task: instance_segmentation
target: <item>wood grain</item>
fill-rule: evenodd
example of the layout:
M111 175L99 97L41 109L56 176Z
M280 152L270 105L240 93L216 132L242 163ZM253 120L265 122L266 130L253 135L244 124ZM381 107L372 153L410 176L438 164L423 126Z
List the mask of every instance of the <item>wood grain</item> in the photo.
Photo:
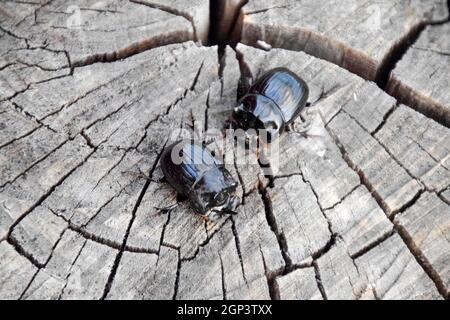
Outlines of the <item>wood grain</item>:
M87 1L5 1L0 6L0 299L10 299L449 299L449 268L449 133L445 118L448 38L445 1L412 2L409 8L403 1L330 2L316 1L207 1L111 0L95 3ZM243 76L254 80L268 69L285 66L303 78L310 88L308 106L279 139L279 154L257 154L228 143L222 150L220 142L234 137L225 136L231 111L236 105L238 80ZM162 179L160 156L170 142L189 135L210 142L207 147L216 152L239 185L236 193L241 199L236 215L224 216L214 222L205 222ZM385 81L390 70L394 70L386 91L374 82L382 73ZM305 135L298 130L305 120L311 124ZM178 203L169 213L158 209ZM404 49L406 54L397 62L395 55ZM381 28L372 28L379 14ZM419 41L411 45L408 41L417 36ZM217 42L221 46L205 46Z

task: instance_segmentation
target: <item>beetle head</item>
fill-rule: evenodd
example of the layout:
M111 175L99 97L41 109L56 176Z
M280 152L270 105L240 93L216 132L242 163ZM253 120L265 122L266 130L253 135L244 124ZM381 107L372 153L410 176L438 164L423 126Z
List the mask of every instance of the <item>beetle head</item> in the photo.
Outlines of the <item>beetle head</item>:
M252 129L264 129L268 135L268 142L275 138L284 131L285 123L281 110L272 100L262 95L256 94L250 94L245 96L239 101L238 106L234 108L231 120L232 125L245 130Z
M197 212L208 216L212 220L216 220L224 214L234 214L236 209L241 200L235 194L237 188L237 184L228 171L223 167L218 167L213 169L206 171L196 184L194 186L189 195L190 202Z

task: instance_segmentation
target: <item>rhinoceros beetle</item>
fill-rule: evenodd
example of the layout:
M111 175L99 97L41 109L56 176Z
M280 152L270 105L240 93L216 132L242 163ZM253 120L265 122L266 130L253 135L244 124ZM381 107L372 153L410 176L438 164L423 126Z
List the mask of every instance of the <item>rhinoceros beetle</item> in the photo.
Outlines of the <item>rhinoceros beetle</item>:
M198 213L206 220L214 221L224 214L234 214L237 206L240 200L235 194L238 185L229 172L209 151L206 147L189 140L182 140L174 143L166 148L161 157L161 167L165 180L176 190L179 195L188 199L194 210Z
M297 75L286 68L276 68L266 72L251 85L241 80L238 90L238 105L234 109L231 118L231 124L235 127L241 128L245 130L252 129L266 129L269 140L272 140L284 131L285 127L292 123L299 115L306 105L309 93L309 88L305 81Z

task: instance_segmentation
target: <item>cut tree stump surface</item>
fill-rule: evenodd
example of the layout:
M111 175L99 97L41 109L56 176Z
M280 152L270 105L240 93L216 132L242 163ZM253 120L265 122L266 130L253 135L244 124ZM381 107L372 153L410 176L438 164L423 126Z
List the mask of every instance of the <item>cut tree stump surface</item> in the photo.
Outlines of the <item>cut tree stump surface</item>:
M5 1L0 6L0 299L448 299L450 294L450 166L449 27L447 1L269 1L191 1L111 0L94 3L89 1ZM301 118L279 138L280 153L269 157L271 177L255 155L248 155L248 164L240 161L245 151L241 147L224 149L225 165L239 184L238 193L242 200L236 216L225 216L213 223L202 221L185 201L167 214L157 209L177 202L176 192L162 180L159 158L169 142L178 138L177 129L196 136L209 129L222 131L236 102L238 80L243 76L257 78L265 70L285 66L301 76L309 84L309 106L301 115L312 123L306 136L294 132ZM205 46L215 40L223 46ZM219 151L214 143L208 147Z
M417 42L413 44L406 54L399 62L393 72L389 81L388 87L388 91L399 98L404 103L416 105L419 111L440 119L448 126L450 126L450 92L448 89L450 86L450 41L448 41L448 35L450 32L450 23L439 25L429 25L420 36Z

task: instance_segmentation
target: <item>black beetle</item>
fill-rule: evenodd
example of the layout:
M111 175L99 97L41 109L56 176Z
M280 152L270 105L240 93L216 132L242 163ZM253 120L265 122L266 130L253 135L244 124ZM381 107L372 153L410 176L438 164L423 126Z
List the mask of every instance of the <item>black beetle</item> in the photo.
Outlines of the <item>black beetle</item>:
M235 194L238 185L229 172L203 145L196 144L192 141L183 140L175 142L166 148L161 157L161 168L165 178L170 185L175 188L178 194L189 199L190 203L196 212L200 214L206 220L215 220L224 214L235 214L235 210L240 200Z
M295 120L306 105L309 93L309 88L305 81L287 68L276 68L266 72L250 86L240 83L239 91L245 89L246 93L238 92L239 101L232 114L231 123L234 127L238 127L245 130L252 129L263 129L267 130L268 138L272 139L283 132L286 126L290 124Z

